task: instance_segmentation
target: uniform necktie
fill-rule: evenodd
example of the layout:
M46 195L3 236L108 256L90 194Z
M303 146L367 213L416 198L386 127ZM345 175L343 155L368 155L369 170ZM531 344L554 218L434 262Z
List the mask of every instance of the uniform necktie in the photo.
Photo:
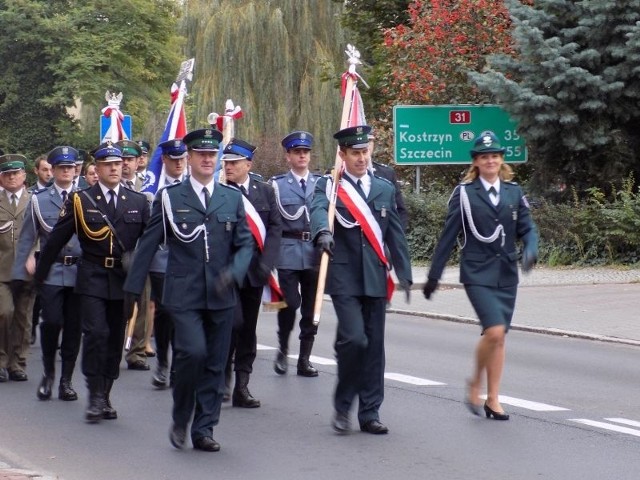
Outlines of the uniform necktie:
M204 195L205 204L204 202L205 208L208 208L210 199L210 195L208 190L205 186L202 191Z
M67 196L67 191L65 190L64 189L61 193L62 202L65 203Z
M177 184L181 182L180 181L179 179L175 179L173 182L173 184Z
M302 191L306 193L306 183L305 179L300 179L300 184Z
M113 219L115 216L116 207L115 202L115 197L116 195L114 190L109 190L108 192L110 196L110 199L107 205L107 216Z
M248 192L244 186L245 185L240 185L240 190L243 195L248 198Z
M133 190L134 188L134 184L132 180L126 180L126 185L127 185L129 189Z
M365 198L366 198L366 195L364 190L363 183L361 179L358 179L357 182L357 186L360 191Z
M14 211L16 210L17 206L17 197L15 193L12 193L10 197L11 201L11 206Z
M497 191L494 186L491 186L488 191L490 198L494 206L498 204L498 195Z

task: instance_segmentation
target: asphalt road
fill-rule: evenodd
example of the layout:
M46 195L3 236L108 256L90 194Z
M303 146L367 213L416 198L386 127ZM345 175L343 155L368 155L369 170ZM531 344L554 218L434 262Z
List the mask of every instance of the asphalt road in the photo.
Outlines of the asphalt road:
M171 405L170 391L155 391L150 384L150 373L123 370L111 397L120 419L87 426L82 419L87 397L79 373L74 381L82 398L77 402L37 401L35 393L40 371L38 347L33 349L29 368L30 382L0 384L0 461L66 480L147 479L326 479L430 478L439 479L637 479L640 468L640 411L638 347L517 331L510 332L507 341L507 365L503 382L503 405L512 417L507 423L471 416L462 403L465 379L471 371L473 350L479 334L477 326L396 314L387 315L387 378L381 418L390 428L390 435L375 436L358 432L337 437L330 428L332 390L336 378L332 344L335 325L331 303L326 302L313 359L322 373L315 379L297 377L294 373L279 378L272 370L276 326L275 313L264 313L259 324L260 348L249 388L264 406L249 411L224 405L220 424L213 433L223 449L215 454L171 448L167 437ZM295 358L289 362L295 374Z

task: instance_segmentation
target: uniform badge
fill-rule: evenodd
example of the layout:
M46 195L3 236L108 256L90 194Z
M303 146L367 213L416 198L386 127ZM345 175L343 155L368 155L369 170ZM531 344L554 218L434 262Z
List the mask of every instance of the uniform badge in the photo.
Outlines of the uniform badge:
M66 211L64 207L60 210L60 212L59 217L61 218L65 216L66 215Z
M381 217L384 218L387 216L386 208L384 207L382 207L381 212Z
M187 225L186 223L182 223L181 226L182 229L187 229Z
M231 230L231 222L227 221L225 224L225 230L228 232L232 231Z

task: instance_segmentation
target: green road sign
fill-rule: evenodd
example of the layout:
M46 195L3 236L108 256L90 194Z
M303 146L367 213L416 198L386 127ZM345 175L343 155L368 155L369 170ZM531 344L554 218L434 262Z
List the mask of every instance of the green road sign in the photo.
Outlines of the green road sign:
M394 150L395 162L400 165L451 164L470 163L470 151L474 139L484 130L493 130L500 139L502 146L506 148L505 159L507 163L521 163L527 161L527 151L524 140L517 132L517 125L501 107L494 105L432 105L416 106L396 105L393 110L394 138Z

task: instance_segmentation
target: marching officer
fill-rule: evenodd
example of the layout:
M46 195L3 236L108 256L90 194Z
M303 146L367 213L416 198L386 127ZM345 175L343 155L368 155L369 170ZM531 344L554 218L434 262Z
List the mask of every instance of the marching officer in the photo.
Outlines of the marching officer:
M143 290L148 269L159 245L166 242L169 250L162 303L170 312L174 322L175 368L176 372L173 393L173 423L169 433L170 441L175 448L183 448L189 422L192 416L191 437L194 448L202 451L215 452L220 450L220 444L213 439L213 427L218 424L224 390L224 370L227 359L236 303L238 299L237 289L246 275L253 252L253 241L245 216L241 193L233 188L214 182L214 172L222 133L212 129L199 129L188 133L183 139L188 149L188 162L192 174L182 183L164 188L158 195L154 204L149 226L142 237L125 288L135 299Z
M522 242L522 269L527 273L535 264L538 253L538 234L526 199L520 186L512 180L514 172L504 160L506 149L493 131L484 131L474 140L471 152L472 163L461 184L456 187L450 198L444 227L435 249L431 265L423 291L428 300L438 287L439 280L460 233L464 233L460 264L460 280L481 324L482 334L477 346L473 374L467 385L466 407L477 416L483 409L487 419L508 420L509 416L503 409L499 400L500 381L505 361L505 338L510 326L514 311L519 279L517 242ZM487 390L484 405L480 401L480 391L485 380Z
M29 380L24 369L26 365L26 355L30 345L32 308L33 304L33 282L11 282L11 274L16 252L19 235L24 222L25 213L31 194L25 187L26 174L25 169L26 157L16 154L7 154L0 157L0 174L4 190L0 194L0 382Z
M255 408L260 406L260 401L252 396L247 386L256 354L257 343L256 328L264 287L268 284L271 272L275 267L279 255L282 229L281 217L277 207L274 191L272 186L249 175L255 147L239 139L233 139L225 146L222 157L227 184L241 191L248 221L255 228L251 229L255 241L255 245L249 270L239 290L240 301L236 306L234 327L227 366L229 373L233 357L235 376L235 386L232 397L232 405L237 407Z
M275 191L278 208L282 217L283 228L279 259L277 265L279 281L287 306L278 312L278 336L279 348L274 364L274 371L283 376L287 371L288 365L287 361L289 337L295 323L297 308L301 309L300 330L300 350L297 366L297 375L312 377L318 376L318 372L309 361L317 329L313 324L313 312L318 276L317 263L317 253L312 242L309 220L309 210L316 182L321 177L309 171L313 137L309 132L295 130L282 139L281 143L285 151L286 160L290 167L289 172L273 177L270 181Z
M81 328L78 308L79 300L74 291L77 269L76 264L81 253L80 245L75 233L61 251L54 263L46 279L40 287L38 295L42 298L42 322L40 326L40 338L44 371L43 377L37 389L37 397L41 400L50 399L55 376L55 357L61 330L62 336L60 351L62 361L60 382L58 392L59 399L67 401L77 400L77 394L72 385L72 377L81 341ZM60 146L53 149L45 159L52 167L54 181L52 185L33 194L25 216L25 221L20 234L17 253L12 275L14 281L28 281L35 272L35 259L31 253L37 241L43 249L51 232L59 217L64 203L71 192L78 150L68 146Z
M149 269L149 274L151 285L151 299L154 304L154 331L157 359L156 368L151 381L152 385L158 388L165 388L167 384L172 385L174 375L173 368L169 368L169 349L173 344L173 332L174 328L170 310L164 306L162 298L169 253L167 245L161 244L158 248ZM158 145L162 152L162 159L164 170L164 184L158 187L161 188L180 183L184 180L186 172L187 152L186 144L180 139L174 139L163 142ZM175 357L174 348L172 353Z
M78 237L82 252L77 264L77 276L75 290L80 299L79 306L83 335L82 366L89 392L89 404L85 414L86 421L96 423L103 419L117 419L117 411L111 406L110 395L114 382L118 377L124 339L126 320L124 313L124 294L122 288L126 274L122 261L133 251L149 217L149 208L146 196L121 187L122 152L110 142L101 144L93 153L99 178L98 183L87 189L71 193L60 212L60 217L50 234L46 246L42 249L35 275L36 282L42 283L47 277L52 266L59 257L61 251L75 233Z
M350 431L349 411L355 398L359 398L358 417L361 431L375 434L387 434L388 428L379 421L379 409L383 401L385 356L384 349L384 332L387 301L390 297L392 283L388 269L392 262L401 287L408 297L412 279L408 247L396 206L394 186L386 180L372 175L368 169L367 138L370 128L364 125L343 129L334 135L340 145L339 153L345 167L337 192L336 215L332 234L328 219L329 200L326 190L330 177L324 177L317 182L311 209L312 234L317 244L331 255L325 292L331 296L338 320L338 325L335 345L338 367L338 379L334 395L335 412L332 425L339 434Z

